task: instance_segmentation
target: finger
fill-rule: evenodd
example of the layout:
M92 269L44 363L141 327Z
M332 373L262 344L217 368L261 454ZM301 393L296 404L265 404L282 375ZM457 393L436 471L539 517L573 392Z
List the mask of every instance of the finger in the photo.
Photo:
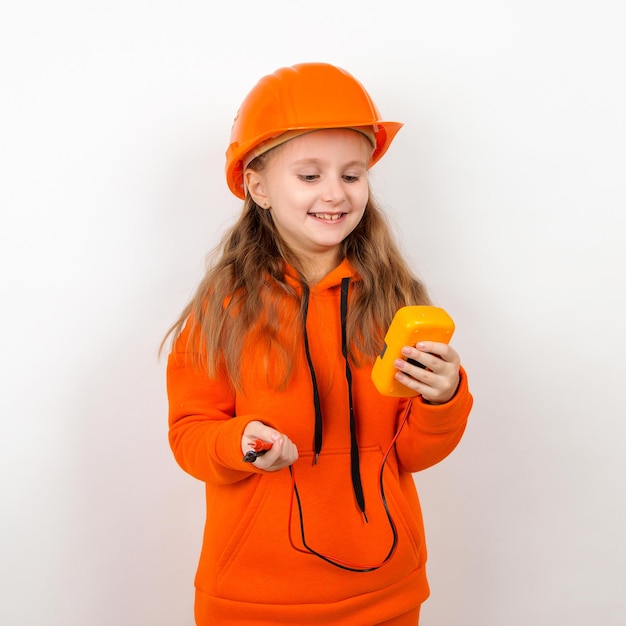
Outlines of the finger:
M433 355L447 362L457 363L460 362L460 358L458 354L449 344L441 342L421 341L415 347L418 352Z
M274 467L280 457L282 445L282 441L278 440L273 445L271 449L267 451L260 452L250 461L256 467L268 471L272 471L279 468Z
M263 455L263 459L264 463L270 465L277 461L280 457L282 453L284 445L284 438L279 436L276 440L272 442L272 447Z
M419 395L423 395L424 390L428 390L428 387L409 374L402 371L395 372L394 378L401 384L414 392Z
M244 430L242 440L242 448L246 451L249 444L258 439L263 441L272 443L280 437L280 432L271 427L270 427L259 421L254 420L248 423Z
M282 433L271 427L259 422L260 426L261 427L256 430L255 437L264 441L274 443L282 436Z
M297 446L289 439L285 437L283 444L281 453L278 460L284 461L285 465L290 465L294 463L298 458L298 453Z
M417 347L405 346L402 350L402 354L407 360L410 365L430 370L439 373L445 372L446 368L451 366L458 366L460 361L456 352L446 344L437 344L436 348L442 352L443 356L437 353L429 351L426 347L422 347L419 343Z
M431 367L424 368L413 365L408 361L398 360L396 364L399 370L396 376L396 380L413 390L432 403L439 403L446 402L455 395L459 382L459 364L446 362L438 358L423 354L421 360L428 363ZM429 358L435 361L429 363Z
M412 359L407 360L399 359L394 363L399 371L396 374L396 380L416 391L422 392L414 384L419 383L426 385L432 385L435 374L424 364Z
M439 356L418 350L417 348L407 346L402 349L402 355L406 358L397 360L395 364L397 368L419 379L422 379L418 371L419 369L440 373L447 364Z
M276 441L270 450L263 455L258 457L254 462L256 466L267 471L276 471L284 468L294 463L298 457L297 447L285 436L281 435Z
M404 347L403 353L407 360L398 359L393 363L399 371L396 375L397 380L422 395L435 393L446 395L450 388L458 386L458 378L459 364L447 362L437 356L429 354L410 347Z
M419 394L425 400L433 404L439 404L447 401L454 395L454 391L458 385L449 385L446 378L436 375L430 371L417 368L417 375L426 379L421 381L407 373L400 371L396 373L395 377L398 382Z

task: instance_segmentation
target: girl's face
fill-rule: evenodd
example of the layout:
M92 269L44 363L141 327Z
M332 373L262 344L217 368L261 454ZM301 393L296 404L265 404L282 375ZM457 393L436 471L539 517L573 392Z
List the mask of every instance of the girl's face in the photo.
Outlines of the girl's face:
M337 262L341 242L353 231L363 217L369 194L367 167L372 150L371 144L360 132L346 129L334 129L310 132L288 141L273 150L263 172L246 171L246 184L255 202L271 211L275 226L293 252L306 263L315 267L314 274L323 274L333 269Z

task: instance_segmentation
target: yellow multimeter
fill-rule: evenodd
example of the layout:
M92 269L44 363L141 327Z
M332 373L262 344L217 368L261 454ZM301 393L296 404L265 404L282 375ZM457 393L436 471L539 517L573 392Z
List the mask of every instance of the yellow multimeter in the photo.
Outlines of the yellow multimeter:
M443 309L433 306L406 306L399 309L395 315L385 336L383 350L376 360L371 373L372 380L380 393L387 396L398 397L411 397L419 394L395 380L395 375L398 371L393 362L398 358L406 359L401 353L403 346L415 346L418 341L431 341L449 343L455 329L455 325L452 319ZM425 367L416 361L408 359L414 365Z

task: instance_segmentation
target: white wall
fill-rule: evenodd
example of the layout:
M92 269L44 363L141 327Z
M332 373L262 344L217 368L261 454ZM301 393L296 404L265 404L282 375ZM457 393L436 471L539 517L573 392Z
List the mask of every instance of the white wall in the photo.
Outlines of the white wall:
M386 158L373 171L374 186L401 230L402 243L437 300L457 321L455 343L470 374L476 404L465 439L449 460L415 478L422 494L429 538L432 596L422 612L424 626L538 626L624 623L625 519L624 329L626 248L624 14L620 1L496 0L289 2L116 1L27 0L0 8L0 224L2 348L0 352L1 485L0 622L12 626L190 625L193 579L203 519L202 486L177 468L167 446L164 362L156 359L157 344L202 275L205 254L240 208L223 181L223 158L232 119L243 96L260 76L284 65L316 59L344 66L364 82L387 117L407 124Z

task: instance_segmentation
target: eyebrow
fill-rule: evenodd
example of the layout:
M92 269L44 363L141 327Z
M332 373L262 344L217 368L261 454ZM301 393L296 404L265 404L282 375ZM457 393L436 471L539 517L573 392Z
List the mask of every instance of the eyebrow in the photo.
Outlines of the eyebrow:
M325 162L321 159L313 158L303 158L293 162L293 165L318 165ZM344 164L342 167L346 167L359 166L366 168L367 166L366 161L360 160L354 160Z

